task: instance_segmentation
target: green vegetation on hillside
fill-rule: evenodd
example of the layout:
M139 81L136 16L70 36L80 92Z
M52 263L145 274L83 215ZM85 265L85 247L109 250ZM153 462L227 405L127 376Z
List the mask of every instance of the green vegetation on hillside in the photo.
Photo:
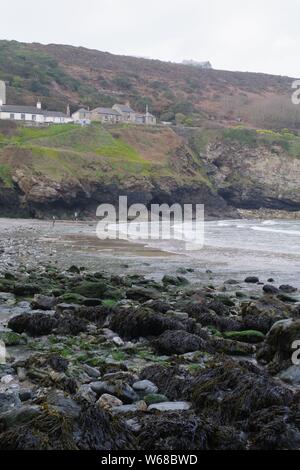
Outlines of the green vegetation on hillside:
M235 141L248 146L253 147L260 145L272 146L274 151L274 146L279 146L291 156L296 157L300 157L300 137L294 133L291 132L287 129L283 129L282 131L278 132L271 130L263 130L247 129L239 126L239 127L227 129L223 131L223 139L231 141Z
M126 177L139 176L159 177L168 176L179 182L188 179L207 181L205 175L192 152L190 151L191 169L180 156L176 162L172 160L177 151L182 152L182 157L186 158L182 146L182 140L170 129L120 125L105 128L97 123L86 127L74 125L58 125L45 128L30 128L8 122L1 122L0 127L0 178L8 186L11 181L11 174L15 168L21 168L33 175L42 175L56 181L60 181L67 178L88 181L108 181L113 179L126 182Z

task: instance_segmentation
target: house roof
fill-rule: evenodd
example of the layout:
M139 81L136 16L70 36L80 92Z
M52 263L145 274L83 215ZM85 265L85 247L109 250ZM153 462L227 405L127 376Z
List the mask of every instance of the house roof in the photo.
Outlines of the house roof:
M120 112L131 113L135 113L135 111L128 105L116 104L115 107L117 107L122 111Z
M4 112L15 113L19 113L30 114L47 116L52 117L68 117L67 115L61 112L43 110L33 106L8 105L3 105L1 106L0 107L0 111Z
M121 114L119 112L112 108L107 108L99 107L93 110L92 109L92 113L108 115L112 115L121 116Z

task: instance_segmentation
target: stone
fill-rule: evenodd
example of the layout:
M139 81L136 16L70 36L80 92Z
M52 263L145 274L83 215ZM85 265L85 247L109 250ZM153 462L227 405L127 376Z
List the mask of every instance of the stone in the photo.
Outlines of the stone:
M17 371L18 378L21 382L26 380L27 376L26 373L26 369L23 367L19 367L18 366Z
M12 384L10 383L14 382L14 377L11 375L6 375L1 378L1 383L6 384L4 385Z
M137 434L141 431L142 427L141 425L136 418L131 419L127 420L126 419L125 423L127 427L132 433Z
M278 373L278 378L287 383L296 386L300 385L300 366L294 365L293 365L279 374Z
M47 296L39 294L36 294L31 304L32 308L41 310L48 311L53 309L57 303L57 299L54 297Z
M113 414L120 414L135 413L140 411L144 412L148 409L147 405L144 401L140 401L133 404L127 405L123 405L112 408L111 410Z
M81 385L77 392L75 396L76 398L81 400L82 399L87 402L91 404L93 404L96 402L97 398L96 394L92 389L90 385L91 384L85 384Z
M11 392L11 391L7 393L1 392L0 393L0 413L6 412L7 411L15 407L17 407L21 405L21 401L17 393L15 392Z
M259 283L259 278L254 276L250 276L246 278L244 282L247 283L251 284L255 284Z
M92 378L100 378L100 374L99 370L86 364L84 364L83 367L84 371Z
M288 285L281 285L279 288L279 290L287 294L289 294L297 292L298 289L292 286Z
M150 381L148 380L143 380L141 381L135 382L132 386L133 389L138 392L142 392L146 394L153 394L157 393L158 389L158 387Z
M263 290L266 294L275 295L279 294L279 288L278 290L275 286L268 284L266 285L264 285Z
M115 336L112 338L112 342L118 346L120 346L118 347L124 346L125 343L124 342L119 336Z
M108 394L103 394L98 400L96 403L97 405L106 410L110 410L115 407L122 406L123 404L123 402L116 397L112 395Z
M103 394L110 394L117 397L121 400L126 404L130 404L139 400L139 397L130 385L119 380L116 380L112 382L108 381L104 381L94 382L90 384L91 388L96 395L99 396Z
M159 298L160 294L158 290L152 288L148 288L137 286L131 288L126 291L126 295L127 299L135 300L139 302L146 302L146 301Z
M181 276L179 276L165 275L162 280L163 284L167 285L176 286L186 285L190 283L189 282L185 277Z
M32 399L32 391L27 389L20 389L19 392L19 397L22 403L23 402L27 401L31 399Z
M148 411L152 411L152 410L165 412L163 411L187 411L191 409L191 403L182 401L183 402L168 402L158 403L151 405L148 407Z
M177 331L170 330L165 332L156 339L153 343L154 347L159 351L159 353L172 355L175 354L179 355L184 354L190 352L200 351L205 351L207 347L206 341L196 335L181 330Z

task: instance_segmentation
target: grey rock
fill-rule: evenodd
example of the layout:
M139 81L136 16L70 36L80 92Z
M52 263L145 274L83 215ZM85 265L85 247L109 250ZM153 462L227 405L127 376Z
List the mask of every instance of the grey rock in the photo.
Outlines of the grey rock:
M80 400L82 399L87 402L93 404L95 403L97 399L97 395L96 394L92 389L90 385L91 384L85 384L81 385L77 392L75 396L75 398Z
M190 409L191 409L191 403L187 402L165 402L161 403L155 404L149 406L148 410L151 411L151 410L162 411L186 411Z
M289 368L285 370L278 375L278 378L287 383L293 385L300 385L300 366L299 366L294 365Z
M132 386L134 390L138 392L142 392L146 394L153 394L157 393L158 389L158 387L150 381L148 380L144 380L136 382Z
M126 404L130 404L139 400L138 396L131 386L126 383L119 381L115 381L114 383L107 381L98 382L94 382L90 384L91 389L95 392L97 396L104 394L110 394L115 396Z
M99 370L86 364L83 365L84 370L90 377L95 378L100 378L100 374Z

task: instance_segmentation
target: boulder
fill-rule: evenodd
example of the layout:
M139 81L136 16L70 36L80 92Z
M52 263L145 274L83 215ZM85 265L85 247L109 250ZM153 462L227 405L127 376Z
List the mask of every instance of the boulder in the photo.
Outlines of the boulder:
M154 394L158 391L158 387L150 381L146 380L142 380L142 381L135 382L132 386L133 389L137 392L141 392L145 394Z
M117 407L123 405L123 402L114 396L109 394L103 394L98 400L96 403L99 407L105 410L110 410L115 407Z
M256 284L259 283L259 278L255 276L251 276L247 277L244 281L246 283L252 284Z
M157 336L168 330L185 330L191 332L195 329L195 323L192 319L186 320L181 320L175 317L170 316L157 313L150 309L141 307L141 308L136 310L132 309L121 309L112 315L110 324L110 328L118 333L123 338L127 340L143 337Z
M170 330L165 332L161 335L153 342L153 346L162 354L172 355L175 354L184 354L189 352L200 351L207 351L209 348L207 342L198 336L187 332L182 330Z
M191 407L191 403L187 402L165 402L161 403L153 404L148 407L148 411L159 411L163 412L182 411L186 411L190 409Z

